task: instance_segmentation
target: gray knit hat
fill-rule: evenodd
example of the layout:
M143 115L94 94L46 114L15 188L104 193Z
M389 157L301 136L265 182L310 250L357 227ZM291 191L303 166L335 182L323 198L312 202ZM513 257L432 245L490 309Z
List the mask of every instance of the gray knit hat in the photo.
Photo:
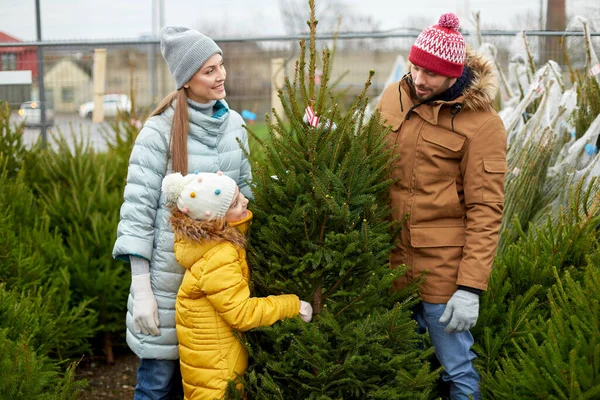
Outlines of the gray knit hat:
M224 54L217 44L210 38L193 29L175 26L166 26L160 30L160 42L161 52L176 82L178 90L183 87L210 57L217 53Z

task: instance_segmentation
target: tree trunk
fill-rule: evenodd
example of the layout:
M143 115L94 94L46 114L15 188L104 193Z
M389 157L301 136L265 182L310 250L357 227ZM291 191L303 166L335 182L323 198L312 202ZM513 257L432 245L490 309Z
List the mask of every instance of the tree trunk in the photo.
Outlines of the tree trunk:
M103 348L106 359L106 363L112 365L115 363L113 350L112 341L111 337L110 332L105 332L104 335L104 344Z
M564 31L566 28L566 0L547 0L546 25L546 31ZM564 59L563 50L561 44L561 36L546 36L543 52L540 58L541 63L545 63L549 60L554 60L560 65L564 64Z
M313 308L313 313L317 314L321 313L323 306L323 302L322 295L323 297L322 288L322 283L320 282L315 289L313 293L311 304Z

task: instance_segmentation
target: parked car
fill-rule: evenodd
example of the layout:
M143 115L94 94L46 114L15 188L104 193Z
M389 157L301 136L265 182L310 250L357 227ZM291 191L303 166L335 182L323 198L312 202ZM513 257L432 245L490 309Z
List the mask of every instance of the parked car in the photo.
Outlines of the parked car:
M128 96L120 94L111 94L107 95L104 95L103 99L104 117L115 117L118 110L130 112L132 106L131 101ZM81 105L79 109L79 113L80 117L85 118L92 118L94 107L94 101L90 101Z
M37 101L28 101L23 103L22 103L18 111L20 121L25 123L25 126L41 126L41 103ZM52 108L48 105L46 105L45 111L46 119L46 123L48 127L54 125L54 112Z

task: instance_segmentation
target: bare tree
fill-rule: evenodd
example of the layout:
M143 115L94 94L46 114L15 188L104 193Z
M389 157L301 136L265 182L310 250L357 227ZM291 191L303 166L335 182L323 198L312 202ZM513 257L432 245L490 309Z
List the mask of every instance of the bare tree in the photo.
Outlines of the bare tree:
M377 29L377 22L371 17L357 14L352 12L345 1L341 0L319 0L315 6L318 17L318 29L321 34L328 33L333 33L338 30L342 32L373 31ZM305 0L279 0L280 11L286 33L291 34L300 34L308 33L308 26L306 23L309 13L308 4Z

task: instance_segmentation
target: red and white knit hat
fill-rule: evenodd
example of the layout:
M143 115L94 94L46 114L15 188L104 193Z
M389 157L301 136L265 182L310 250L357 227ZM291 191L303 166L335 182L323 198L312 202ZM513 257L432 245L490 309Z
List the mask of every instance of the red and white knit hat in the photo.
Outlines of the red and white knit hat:
M459 26L459 18L453 13L442 14L437 24L426 28L421 32L412 46L408 58L411 63L420 67L424 68L437 74L453 78L458 78L462 75L466 54L466 47L464 37L458 32Z

